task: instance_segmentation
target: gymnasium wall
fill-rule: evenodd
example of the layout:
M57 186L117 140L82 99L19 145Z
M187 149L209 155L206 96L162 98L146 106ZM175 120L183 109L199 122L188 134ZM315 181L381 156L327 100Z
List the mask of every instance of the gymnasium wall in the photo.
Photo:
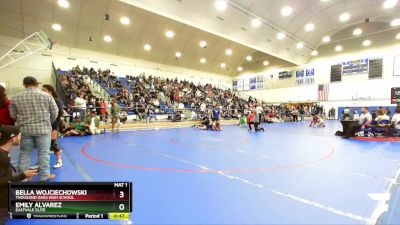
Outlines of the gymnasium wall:
M65 70L68 70L77 65L89 67L96 69L100 68L104 69L108 68L118 76L133 75L138 75L144 72L149 75L190 80L196 83L211 83L220 87L230 88L231 84L231 77L213 74L155 63L107 54L56 45L50 50L30 56L18 62L0 70L0 82L4 82L11 87L13 93L23 89L22 80L26 75L31 75L37 77L40 82L45 83L52 83L51 72L52 68L51 63L54 62L55 67ZM11 49L20 39L0 36L0 57ZM43 54L50 55L45 57Z
M335 52L331 56L321 57L317 57L305 65L297 67L285 68L272 68L256 74L248 74L244 73L234 79L254 77L258 75L265 75L267 79L266 90L248 91L242 93L270 102L306 102L308 101L317 102L317 92L318 84L329 84L329 101L320 103L329 108L343 106L360 106L379 105L390 106L390 87L400 87L400 77L393 77L393 70L394 56L400 55L400 43L385 47L375 48L371 47L365 50L356 51L339 54ZM363 74L346 76L342 76L342 82L330 83L330 73L331 65L346 61L375 57L383 57L383 79L369 79L367 74ZM311 85L295 86L296 79L294 75L291 79L278 80L278 72L286 70L307 69L315 68L315 82ZM270 75L273 75L272 79Z

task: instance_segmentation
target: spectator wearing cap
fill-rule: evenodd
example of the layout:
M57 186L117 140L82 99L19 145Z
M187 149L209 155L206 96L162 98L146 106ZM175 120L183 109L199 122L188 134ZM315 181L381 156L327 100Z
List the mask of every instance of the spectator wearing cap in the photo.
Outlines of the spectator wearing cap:
M15 122L10 116L9 111L10 102L8 98L7 97L5 88L1 85L0 86L0 125L14 125L14 121Z
M38 150L39 175L40 181L46 181L50 178L54 178L54 175L50 175L50 167L49 163L50 159L50 152L52 123L55 122L58 114L58 107L53 97L38 89L39 82L33 77L29 76L24 78L23 83L25 90L11 98L10 115L16 121L16 125L21 129L21 144L18 165L18 171L26 171L30 166L32 158L32 152L36 147Z
M8 200L8 181L15 182L21 181L27 178L31 178L37 174L35 170L27 170L16 175L13 175L16 171L10 162L9 153L14 145L19 145L21 136L20 134L20 130L14 126L5 125L0 127L0 224L4 224L7 217L8 205L7 198Z

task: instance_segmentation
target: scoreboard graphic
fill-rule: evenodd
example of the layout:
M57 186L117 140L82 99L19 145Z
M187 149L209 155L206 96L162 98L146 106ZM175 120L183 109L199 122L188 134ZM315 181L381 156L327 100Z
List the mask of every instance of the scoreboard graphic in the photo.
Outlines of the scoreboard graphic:
M400 87L395 87L391 88L391 103L394 104L396 104L394 103L400 104Z
M132 211L132 199L131 192L132 184L129 182L90 182L86 183L82 182L78 183L67 182L55 183L36 183L25 182L23 183L9 183L9 210L10 219L129 219Z

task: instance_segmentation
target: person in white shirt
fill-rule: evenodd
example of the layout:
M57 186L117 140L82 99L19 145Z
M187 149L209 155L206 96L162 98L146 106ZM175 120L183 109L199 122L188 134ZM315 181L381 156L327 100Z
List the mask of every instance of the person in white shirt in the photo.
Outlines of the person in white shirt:
M178 109L184 109L184 105L181 101L178 106Z
M363 128L370 126L370 125L372 121L372 116L369 112L369 111L368 107L363 107L362 109L362 113L359 119L359 126L360 124L362 129Z
M75 106L80 115L81 121L84 121L86 117L86 100L84 98L84 93L80 93L74 100Z
M203 101L200 106L200 110L201 112L205 112L206 110L206 105Z
M347 107L346 107L343 112L343 120L350 120L350 109Z
M396 114L395 112L391 120L391 125L395 127L396 129L400 129L400 108L398 108L396 112Z
M191 119L193 120L197 118L196 112L193 110L191 112Z

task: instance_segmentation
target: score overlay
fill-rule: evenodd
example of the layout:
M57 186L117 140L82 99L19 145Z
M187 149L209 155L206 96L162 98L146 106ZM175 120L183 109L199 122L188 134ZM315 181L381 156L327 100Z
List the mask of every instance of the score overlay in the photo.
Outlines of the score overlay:
M130 219L130 212L132 212L132 182L67 182L43 183L25 182L23 183L9 183L9 213L11 219Z

